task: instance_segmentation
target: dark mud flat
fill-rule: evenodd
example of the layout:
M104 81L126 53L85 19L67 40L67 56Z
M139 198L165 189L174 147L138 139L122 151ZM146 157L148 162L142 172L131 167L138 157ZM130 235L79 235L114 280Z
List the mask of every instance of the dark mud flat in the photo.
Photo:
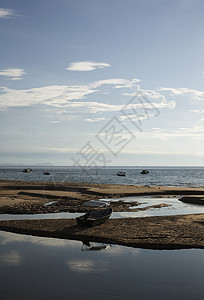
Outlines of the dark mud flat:
M176 216L154 217L138 218L116 219L109 219L106 223L93 227L78 226L75 219L64 219L42 220L34 220L0 221L0 230L17 233L24 234L47 237L57 238L78 240L86 242L99 242L108 243L140 248L159 249L169 249L204 248L204 214L197 214L193 215L184 215Z
M90 210L85 204L86 202L103 198L108 199L132 196L146 196L169 197L179 195L188 197L191 196L191 201L200 201L200 205L204 203L201 199L204 199L204 188L189 188L175 187L153 186L129 185L88 184L78 183L56 183L27 181L18 181L0 180L0 214L32 214L47 213L70 212L86 212ZM128 211L131 206L137 206L138 202L130 203L121 201L115 202L110 201L110 206L115 212ZM52 205L45 205L49 202L52 202ZM136 208L130 211L138 211L138 209Z
M192 196L185 196L179 199L181 201L185 203L194 204L200 205L204 205L204 196L199 196L196 195Z

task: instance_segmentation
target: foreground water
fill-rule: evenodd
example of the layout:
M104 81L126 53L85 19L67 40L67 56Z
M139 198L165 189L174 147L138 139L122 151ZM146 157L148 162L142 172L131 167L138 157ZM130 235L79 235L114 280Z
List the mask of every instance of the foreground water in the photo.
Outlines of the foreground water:
M159 300L160 299L199 300L203 299L204 291L203 279L204 273L204 250L194 250L164 251L137 249L113 245L110 245L104 249L99 251L88 251L89 247L84 247L82 242L29 236L9 233L0 231L0 276L1 298L5 300L21 299L36 299L40 300L49 299L132 299L146 300L151 299Z
M76 182L106 184L123 184L154 185L175 186L200 187L204 187L204 167L148 167L149 174L143 175L139 173L144 167L111 167L90 169L92 168L83 169L75 167L32 167L33 171L29 173L22 173L23 168L19 167L0 167L0 179L9 180L26 180L60 182ZM118 171L126 171L126 177L120 177L116 175ZM49 171L50 175L43 175L43 171Z

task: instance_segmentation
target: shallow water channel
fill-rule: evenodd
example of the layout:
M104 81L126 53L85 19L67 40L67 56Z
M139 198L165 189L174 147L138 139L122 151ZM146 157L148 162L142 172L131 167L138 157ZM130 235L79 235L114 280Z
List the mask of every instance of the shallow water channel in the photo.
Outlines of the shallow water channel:
M187 250L148 250L122 246L93 243L85 243L78 241L38 237L17 234L0 231L0 294L2 300L25 299L33 300L56 299L108 299L169 300L202 300L204 295L204 287L203 283L204 273L204 250L195 249ZM112 217L128 217L195 213L204 213L204 207L186 204L179 201L175 198L128 197L112 200L137 201L141 203L137 208L164 203L172 206L161 208L152 208L148 210L137 212L113 213ZM60 213L62 214L32 215L0 215L0 219L57 218L72 218L79 214Z

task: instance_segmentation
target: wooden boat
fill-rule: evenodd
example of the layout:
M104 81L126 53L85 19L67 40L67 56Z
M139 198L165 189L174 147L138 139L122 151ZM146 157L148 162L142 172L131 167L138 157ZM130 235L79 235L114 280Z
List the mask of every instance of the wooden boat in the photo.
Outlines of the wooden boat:
M107 209L102 209L90 212L85 214L81 216L76 218L77 223L78 225L93 226L98 225L105 222L107 220L108 220L112 213L112 209L110 208L105 208Z
M27 173L32 171L32 169L30 168L26 168L28 169L25 169L21 172Z
M126 176L126 172L117 172L117 176Z
M144 174L148 174L150 172L146 169L143 170L139 173Z

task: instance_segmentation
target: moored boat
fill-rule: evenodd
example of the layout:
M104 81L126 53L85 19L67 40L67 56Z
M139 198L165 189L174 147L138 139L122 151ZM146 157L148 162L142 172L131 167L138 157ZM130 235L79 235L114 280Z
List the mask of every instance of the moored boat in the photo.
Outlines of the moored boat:
M109 219L112 213L112 208L105 208L107 209L102 209L90 212L85 214L81 216L76 218L77 223L78 225L93 226L98 225L105 222L105 221Z
M51 174L47 171L45 171L44 170L43 175L49 175Z
M144 174L148 174L150 172L146 169L143 170L139 173Z
M117 172L117 176L126 176L126 172Z
M25 169L21 172L27 173L32 171L32 169L31 168L27 168Z

